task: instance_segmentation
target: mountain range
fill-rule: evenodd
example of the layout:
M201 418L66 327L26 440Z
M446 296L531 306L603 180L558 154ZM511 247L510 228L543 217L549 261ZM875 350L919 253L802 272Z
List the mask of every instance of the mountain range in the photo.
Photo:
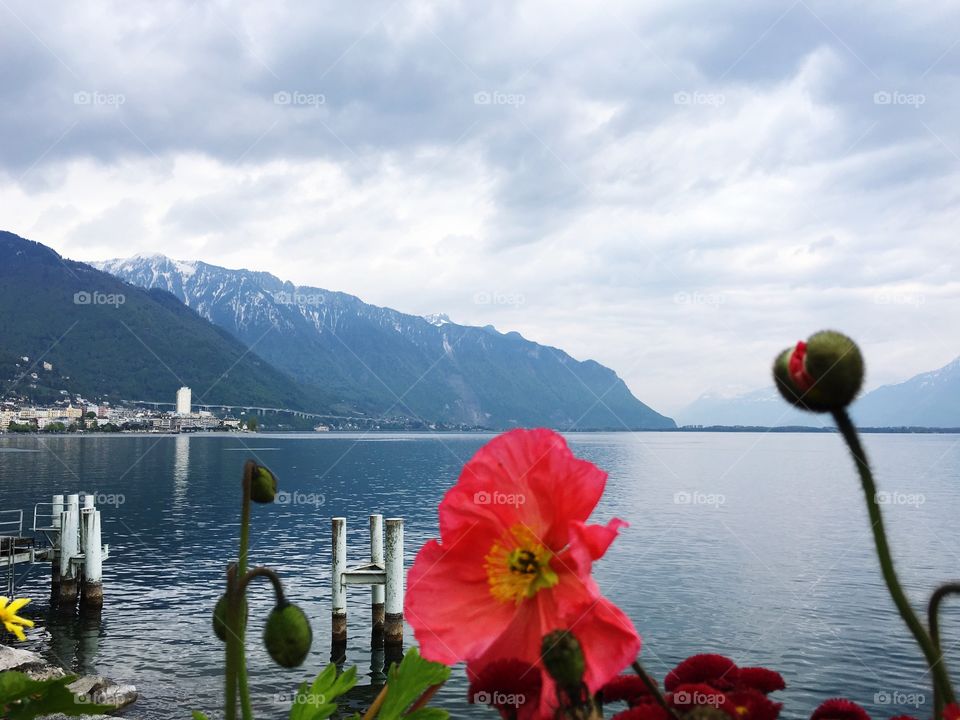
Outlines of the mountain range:
M850 415L861 427L905 427L960 428L960 356L940 369L919 374L903 382L881 386L861 396L850 407ZM834 424L829 416L804 412L786 405L771 383L770 387L746 392L706 393L677 414L678 423L682 425L767 426L810 426L821 427Z
M496 428L539 425L569 429L669 429L676 424L638 400L614 372L592 360L578 361L560 349L531 342L515 332L502 333L491 327L460 326L442 314L425 318L366 303L352 295L309 286L298 286L265 272L229 269L198 261L177 261L158 254L91 263L96 267L140 288L165 291L203 318L222 329L297 382L320 393L325 407L338 414L397 415L447 423Z
M116 402L122 400L171 400L179 385L194 387L194 401L296 408L306 410L322 401L316 389L302 386L252 352L240 340L205 320L165 291L140 289L83 263L65 259L50 248L7 232L0 233L0 397L26 397L36 401L60 399L65 392Z

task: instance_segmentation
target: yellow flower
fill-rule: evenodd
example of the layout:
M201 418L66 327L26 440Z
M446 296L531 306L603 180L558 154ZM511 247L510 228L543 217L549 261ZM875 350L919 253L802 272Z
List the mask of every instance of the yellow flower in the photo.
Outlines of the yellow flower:
M13 633L18 639L22 641L26 639L22 627L34 627L34 621L19 617L15 614L31 600L29 599L18 599L11 602L6 596L0 596L0 619L7 631Z

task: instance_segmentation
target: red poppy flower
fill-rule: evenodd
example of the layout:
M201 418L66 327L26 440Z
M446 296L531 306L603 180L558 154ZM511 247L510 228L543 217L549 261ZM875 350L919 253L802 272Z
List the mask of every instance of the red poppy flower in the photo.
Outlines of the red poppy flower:
M636 704L643 699L651 697L648 689L638 675L632 674L617 676L603 686L601 691L604 704L621 701L625 701L632 705Z
M868 713L859 705L849 700L842 698L835 698L824 701L813 713L810 720L870 720Z
M698 654L687 658L675 667L664 679L664 686L669 691L676 689L680 684L689 683L705 683L718 690L725 690L732 689L737 685L738 671L736 664L728 658L717 654Z
M943 716L944 720L960 720L960 705L955 704L951 703L944 707Z
M602 557L624 523L615 519L605 526L585 524L603 492L607 475L592 464L574 457L561 436L551 430L514 430L490 441L465 465L456 485L448 492L439 506L440 540L431 540L421 549L409 573L405 610L425 659L452 664L466 659L471 676L480 677L492 663L513 659L536 667L541 674L540 713L549 718L556 703L556 688L540 662L542 637L553 630L566 629L578 639L587 665L583 683L594 693L636 657L641 641L628 617L602 596L591 575L592 562Z
M746 668L739 668L737 675L737 689L754 689L766 695L772 692L785 689L786 684L782 675L775 671L760 667L750 667Z

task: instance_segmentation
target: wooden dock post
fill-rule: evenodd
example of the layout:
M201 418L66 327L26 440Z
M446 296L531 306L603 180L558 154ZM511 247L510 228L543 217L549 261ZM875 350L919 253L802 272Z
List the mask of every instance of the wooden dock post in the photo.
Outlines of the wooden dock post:
M340 656L338 650L345 650L347 639L347 622L346 589L343 579L343 573L346 569L346 518L342 517L332 518L332 549L333 557L331 579L332 577L332 635L333 655Z
M384 631L386 647L389 655L395 655L398 649L402 654L403 636L404 574L404 549L403 520L399 518L386 519L385 588L385 620Z
M84 560L82 585L80 599L81 611L90 614L96 614L101 611L103 603L102 571L101 519L100 512L95 508L93 495L86 494L84 500L84 517L83 550Z
M72 613L76 607L79 588L77 568L73 560L79 553L79 521L80 517L79 494L71 494L66 497L65 507L60 517L60 554L59 561L60 587L57 605L61 612Z
M64 497L61 493L52 496L51 522L53 546L51 556L51 606L55 606L59 603L60 591L60 539L62 527L61 522L61 517L64 507Z
M382 648L384 644L384 633L385 611L384 607L385 597L384 585L374 584L371 588L371 603L372 621L371 642L373 648ZM370 514L370 563L384 568L383 516L378 514Z

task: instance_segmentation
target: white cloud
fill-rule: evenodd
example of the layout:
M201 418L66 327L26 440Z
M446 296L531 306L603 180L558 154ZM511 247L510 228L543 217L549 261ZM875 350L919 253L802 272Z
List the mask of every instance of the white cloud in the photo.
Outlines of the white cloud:
M23 1L0 10L0 62L19 69L1 82L0 133L17 139L0 147L0 193L5 227L81 260L145 252L267 270L287 280L355 293L365 300L415 313L446 312L457 322L493 324L617 369L640 398L671 413L710 387L764 385L773 353L824 325L845 329L865 344L874 385L934 367L960 354L956 264L960 130L955 122L960 54L949 31L958 11L934 4L887 7L800 3L788 10L762 2L705 8L667 3L563 6L539 3L441 4L233 8L176 4L148 9L86 6L65 24Z

